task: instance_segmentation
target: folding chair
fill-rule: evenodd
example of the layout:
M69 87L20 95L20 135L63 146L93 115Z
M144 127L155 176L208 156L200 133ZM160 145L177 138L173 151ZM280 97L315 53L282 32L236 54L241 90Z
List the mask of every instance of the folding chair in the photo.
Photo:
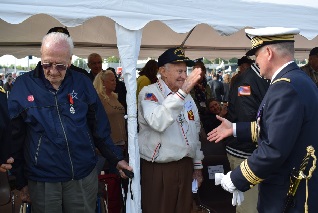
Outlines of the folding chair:
M214 213L235 213L235 207L232 206L232 194L224 190L220 185L216 186L215 183L214 174L217 172L222 172L226 174L230 170L230 166L226 155L210 155L205 157L203 160L203 177L204 179L201 187L199 187L197 195L197 204L200 208L204 209L209 212Z

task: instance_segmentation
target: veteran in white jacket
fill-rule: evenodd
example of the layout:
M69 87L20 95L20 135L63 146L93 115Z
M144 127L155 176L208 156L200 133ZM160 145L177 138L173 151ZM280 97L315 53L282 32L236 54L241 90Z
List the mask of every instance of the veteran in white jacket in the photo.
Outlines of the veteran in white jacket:
M158 59L159 72L161 76L157 83L152 84L143 88L139 94L138 99L138 111L139 133L138 138L140 150L141 162L141 176L142 206L143 213L184 213L191 212L192 198L192 181L196 180L200 186L202 179L202 164L203 154L201 150L201 142L199 141L200 121L197 106L189 93L194 86L200 79L201 68L194 69L191 74L187 77L187 66L193 66L193 61L186 57L181 48L172 48L165 51Z

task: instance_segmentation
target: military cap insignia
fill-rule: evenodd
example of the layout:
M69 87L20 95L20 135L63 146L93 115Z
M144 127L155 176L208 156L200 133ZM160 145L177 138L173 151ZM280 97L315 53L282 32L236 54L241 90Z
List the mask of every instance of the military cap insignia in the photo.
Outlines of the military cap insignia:
M6 92L2 86L0 86L0 92L5 93L6 93Z
M175 48L174 54L180 57L185 57L185 55L183 49L179 48L177 48L176 50Z

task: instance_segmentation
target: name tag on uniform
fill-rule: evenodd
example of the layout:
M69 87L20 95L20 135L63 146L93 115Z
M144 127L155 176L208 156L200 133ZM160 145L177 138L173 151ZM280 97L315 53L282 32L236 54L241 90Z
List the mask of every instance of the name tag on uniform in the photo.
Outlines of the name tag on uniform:
M192 110L193 106L193 105L192 101L187 101L184 106L186 110L187 111L188 111Z

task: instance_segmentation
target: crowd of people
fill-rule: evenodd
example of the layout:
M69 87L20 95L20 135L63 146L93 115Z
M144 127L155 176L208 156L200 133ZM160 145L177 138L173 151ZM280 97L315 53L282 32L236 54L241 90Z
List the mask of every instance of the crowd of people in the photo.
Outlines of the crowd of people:
M315 133L318 123L318 69L318 46L310 51L308 64L300 68L294 62L294 36L300 32L296 29L278 28L245 30L251 40L252 48L238 60L239 72L235 75L212 72L212 80L207 80L207 69L201 60L194 61L185 56L184 50L179 47L167 49L155 60L149 60L141 70L137 79L138 135L141 163L141 208L144 213L190 213L193 205L192 184L199 186L204 182L202 173L204 154L201 145L202 136L213 143L222 142L232 171L221 177L221 186L233 195L233 204L237 205L236 212L243 213L266 212L283 212L287 208L292 212L304 212L308 206L310 212L318 212L318 205L313 195L318 189L317 171L313 171L307 190L310 196L306 197L306 181L300 182L291 207L284 204L290 185L290 175L293 169L301 164L308 145L318 149ZM89 73L71 64L74 45L67 28L54 27L43 38L41 48L41 60L33 70L16 79L13 87L9 76L4 84L1 76L0 93L1 103L0 156L1 172L9 172L15 177L16 187L20 192L23 201L32 203L32 212L95 212L98 187L98 174L105 170L122 178L128 178L123 170L133 171L127 160L127 124L125 118L127 109L125 84L119 80L114 68L102 69L103 59L97 52L88 56ZM187 67L192 67L192 72L187 75ZM250 59L254 54L255 60Z

